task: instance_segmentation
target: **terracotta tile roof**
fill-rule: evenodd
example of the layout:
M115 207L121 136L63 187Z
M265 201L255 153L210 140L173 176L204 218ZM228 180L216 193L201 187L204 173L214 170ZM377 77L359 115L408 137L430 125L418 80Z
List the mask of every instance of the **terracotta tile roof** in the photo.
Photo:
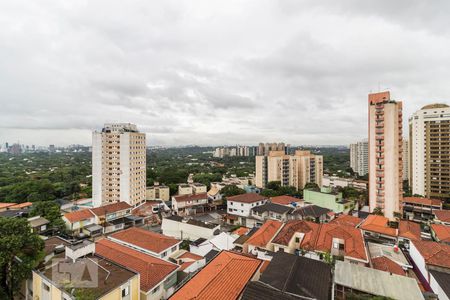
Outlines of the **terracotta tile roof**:
M450 226L446 226L441 224L432 224L431 227L432 230L435 234L437 238L440 242L450 242Z
M147 292L152 289L173 272L179 268L178 266L169 262L137 251L106 239L103 239L96 242L96 254L128 268L136 272L140 273L140 287L141 291Z
M363 219L349 215L343 214L333 220L328 223L343 225L355 227L360 224L363 220Z
M196 262L194 261L185 261L187 262L183 262L180 266L180 271L184 271L187 268L194 263Z
M396 237L397 235L397 230L394 228L389 227L388 224L389 219L383 216L375 215L369 215L359 227L360 228L364 230L378 233L389 236Z
M88 219L94 217L94 214L88 209L83 209L81 210L75 211L68 213L64 214L64 216L69 222L73 223Z
M426 263L427 264L444 267L446 268L450 268L450 245L445 244L436 242L426 241L412 241L413 244L424 258Z
M450 210L434 210L433 213L435 214L436 218L437 219L443 222L450 222Z
M412 240L420 240L421 238L421 229L420 224L410 221L406 221L402 220L399 222L398 235L398 236Z
M371 259L373 268L379 270L387 272L394 274L405 276L405 271L401 266L390 259L384 256L382 256Z
M270 261L263 261L263 262L260 269L260 273L263 273L269 265L270 263Z
M124 202L115 202L117 203L113 203L102 206L95 208L90 209L92 213L93 213L98 216L103 216L107 214L108 213L112 213L131 208L131 207L128 203Z
M319 232L320 225L312 222L300 220L291 220L293 221L288 221L280 231L275 237L272 242L278 244L287 246L296 232L304 233L304 236L302 240L301 247L304 249L313 249L316 240Z
M141 205L132 210L131 213L136 216L145 217L152 216L154 215L153 211L153 207L158 205L162 202L149 200L150 201L147 201Z
M181 259L186 258L195 260L195 261L203 259L203 257L190 252L185 252L185 253L178 257L178 259Z
M34 204L31 202L23 202L25 203L20 203L9 207L9 209L21 209L32 206Z
M172 247L181 242L177 239L170 237L137 227L132 227L125 230L120 231L111 235L110 238L118 240L126 243L131 244L155 253L160 253L167 249Z
M367 257L364 239L361 230L354 227L344 225L334 224L325 223L320 225L320 231L316 242L314 248L315 250L323 252L330 252L333 246L333 239L335 238L340 239L344 241L344 250L345 256L351 257L357 259L367 261Z
M239 298L247 283L253 276L261 264L260 260L251 257L228 251L223 251L218 255L180 289L169 299L174 300L186 300L190 299L201 300L208 300L212 299L219 300L234 300Z
M237 229L232 232L234 234L241 236L248 233L250 230L249 228L245 227L241 227Z
M227 201L231 201L243 203L252 203L264 200L268 199L267 198L256 193L248 193L244 194L234 196L228 197L227 196Z
M288 205L294 202L303 202L303 200L287 195L281 195L283 196L278 196L270 198L272 203L274 203L284 205Z
M283 223L280 222L275 220L267 220L246 242L245 244L254 245L252 246L261 247L266 247L266 246L273 238L277 233L280 228L282 227Z
M435 199L424 198L418 197L406 197L401 201L404 203L410 203L424 205L429 206L433 205L434 206L438 206L442 205L442 201Z
M3 209L16 205L16 203L0 203L0 209Z
M200 200L206 199L208 198L208 194L206 193L199 193L201 194L185 195L173 196L174 200L177 202L182 202Z

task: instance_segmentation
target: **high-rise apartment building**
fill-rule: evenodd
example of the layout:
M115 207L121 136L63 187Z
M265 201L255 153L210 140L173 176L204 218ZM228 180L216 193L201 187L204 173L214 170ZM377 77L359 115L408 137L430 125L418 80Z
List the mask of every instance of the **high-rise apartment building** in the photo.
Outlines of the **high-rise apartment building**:
M257 155L264 156L264 155L267 156L272 151L282 151L286 154L289 154L289 150L290 146L289 144L287 145L284 143L259 143L258 148Z
M135 124L123 123L106 124L100 132L96 131L93 132L92 154L92 165L93 185L92 189L93 201L94 206L97 207L107 203L122 201L134 206L145 200L146 194L146 137L144 133L140 133Z
M409 140L407 139L403 139L403 143L402 150L403 150L402 154L403 168L402 173L403 171L403 178L402 176L403 181L408 180L409 176Z
M381 208L387 218L394 219L394 213L400 212L400 204L402 197L402 180L403 176L402 171L403 166L402 157L403 153L402 148L402 102L391 100L389 91L377 93L369 94L368 100L369 126L369 205L371 213L377 207Z
M256 166L255 183L258 188L265 188L268 182L275 181L280 181L282 186L292 186L302 190L307 183L315 183L320 186L322 185L323 169L323 156L311 154L310 151L304 151L298 150L292 155L285 154L283 150L277 151L270 151L268 155L260 156L256 156Z
M443 104L432 104L424 107L412 115L409 119L409 183L413 194L418 194L429 198L432 197L446 198L450 197L450 106Z
M367 139L353 144L350 144L350 165L354 172L358 174L359 176L363 176L367 174L368 172L368 143Z

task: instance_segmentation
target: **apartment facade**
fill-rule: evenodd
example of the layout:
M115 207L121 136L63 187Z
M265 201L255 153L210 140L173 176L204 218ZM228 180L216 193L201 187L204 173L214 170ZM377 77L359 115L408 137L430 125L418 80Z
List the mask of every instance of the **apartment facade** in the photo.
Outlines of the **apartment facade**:
M315 183L320 186L322 185L323 171L323 156L312 154L310 151L296 150L293 155L288 155L283 151L270 151L268 156L256 156L256 166L255 183L258 188L265 188L268 182L275 181L280 181L282 186L292 186L302 190L307 183Z
M369 126L368 134L369 138L369 202L370 212L379 207L389 219L394 219L394 213L400 212L400 204L402 197L402 192L403 164L402 157L403 153L402 146L402 102L391 100L389 92L380 92L378 93L369 94L368 100Z
M366 139L353 144L350 144L350 166L353 170L356 173L360 176L365 176L368 172L368 140Z
M443 104L432 104L424 107L412 115L409 120L409 146L410 170L409 183L413 194L418 194L427 197L447 198L450 197L450 106Z
M145 201L146 193L146 137L144 133L140 133L135 124L123 123L106 124L102 130L93 132L92 153L92 164L93 186L92 191L94 208L102 205L119 201L123 201L133 206Z

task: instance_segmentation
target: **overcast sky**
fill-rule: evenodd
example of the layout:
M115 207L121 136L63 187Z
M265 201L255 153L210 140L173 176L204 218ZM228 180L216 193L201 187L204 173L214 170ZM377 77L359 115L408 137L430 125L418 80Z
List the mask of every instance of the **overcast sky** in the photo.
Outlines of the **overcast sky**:
M283 141L293 144L346 144L365 137L367 133L367 93L389 88L392 98L404 101L404 125L409 115L424 105L435 102L450 103L450 1L397 0L377 1L346 0L312 1L292 0L268 1L263 0L147 1L104 1L86 0L54 1L0 0L0 144L6 141L43 145L91 144L91 130L101 128L105 122L132 122L147 134L148 145L186 145L255 144L261 141Z

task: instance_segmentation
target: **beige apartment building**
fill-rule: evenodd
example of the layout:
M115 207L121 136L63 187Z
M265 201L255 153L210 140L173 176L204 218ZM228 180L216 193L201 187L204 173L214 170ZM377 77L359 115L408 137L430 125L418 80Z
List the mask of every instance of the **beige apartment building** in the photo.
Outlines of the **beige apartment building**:
M106 124L102 130L93 132L92 155L92 163L93 189L92 191L94 208L105 204L122 201L134 206L144 201L146 197L146 137L144 133L140 133L135 124L123 123Z
M302 190L307 183L315 183L321 186L322 184L323 170L323 157L319 155L315 155L308 151L296 150L294 155L287 155L284 151L280 150L281 151L270 151L267 156L256 156L256 166L255 183L258 188L265 188L268 182L273 181L280 181L282 186L292 186Z
M146 200L156 200L169 201L170 199L170 190L169 186L161 185L157 182L155 182L153 186L147 187L146 192Z
M394 219L394 213L400 212L400 204L402 197L402 190L403 164L402 157L403 153L402 148L402 102L391 100L389 91L377 93L369 94L368 101L369 125L369 205L371 213L377 207L381 208L386 218Z
M446 198L450 197L450 107L445 104L432 104L424 107L412 115L409 119L409 183L413 193L422 195L428 198Z

